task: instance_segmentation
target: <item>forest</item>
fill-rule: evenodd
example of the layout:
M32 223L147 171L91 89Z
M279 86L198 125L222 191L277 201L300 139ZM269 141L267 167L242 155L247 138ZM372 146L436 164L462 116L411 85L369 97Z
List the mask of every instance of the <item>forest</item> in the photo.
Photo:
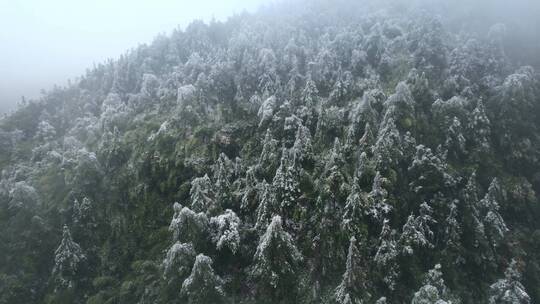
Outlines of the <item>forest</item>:
M371 303L453 304L464 303L517 304L540 303L540 79L538 58L523 57L508 41L513 29L503 23L458 28L457 24L470 17L421 0L405 5L401 1L297 0L271 5L255 13L242 13L224 21L196 22L130 50L118 58L97 64L69 85L48 89L40 99L26 101L0 121L0 304L32 303L139 304L285 303L364 304Z

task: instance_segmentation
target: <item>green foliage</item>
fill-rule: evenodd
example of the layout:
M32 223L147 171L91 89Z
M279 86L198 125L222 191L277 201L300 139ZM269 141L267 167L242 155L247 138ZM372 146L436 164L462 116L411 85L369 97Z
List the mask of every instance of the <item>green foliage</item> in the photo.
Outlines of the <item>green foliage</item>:
M453 12L438 19L429 14L397 9L376 10L355 0L299 2L280 6L255 14L243 14L222 22L197 22L91 69L78 81L63 88L56 88L0 120L0 303L317 303L416 302L486 303L490 297L498 301L507 290L540 303L540 200L539 75L530 67L516 67L490 36L471 39L468 32L452 32ZM516 271L505 276L503 272L514 258ZM61 234L64 226L71 227L72 235ZM388 3L377 1L374 7L384 7Z

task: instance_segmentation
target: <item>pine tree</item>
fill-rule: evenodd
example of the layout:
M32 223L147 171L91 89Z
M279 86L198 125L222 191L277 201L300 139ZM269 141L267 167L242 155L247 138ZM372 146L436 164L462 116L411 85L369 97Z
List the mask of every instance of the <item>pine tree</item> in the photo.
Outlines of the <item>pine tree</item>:
M428 204L424 202L420 207L420 215L416 218L412 215L409 216L407 221L403 227L399 242L400 245L404 254L411 255L414 253L413 247L417 247L433 248L432 240L434 234L428 224L437 223L431 216L432 210Z
M470 118L469 129L471 133L471 138L476 147L482 152L485 153L489 152L491 145L491 123L487 115L485 107L482 101L483 100L479 100L476 107L472 113L472 117Z
M302 256L296 247L292 238L288 233L283 230L281 216L274 216L266 231L261 237L255 254L253 260L253 265L251 275L256 284L257 294L257 301L273 303L288 299L294 299L295 295L295 287L298 278L299 264L302 260Z
M189 304L199 304L216 303L216 304L225 302L225 293L223 289L223 281L219 276L215 274L212 265L212 259L200 253L196 258L190 276L182 283L181 294L187 297Z
M224 208L230 206L232 198L231 187L231 180L233 176L234 172L234 165L232 161L223 153L221 153L214 167L215 190L216 196L216 201L215 208L207 211L211 214L216 214Z
M494 178L491 183L489 187L488 191L483 199L479 203L481 210L482 208L483 222L484 226L488 237L493 247L496 247L504 237L508 229L503 218L502 217L499 212L499 205L498 201L501 196L500 193L501 192L499 183L498 179Z
M463 134L463 129L462 125L460 121L457 117L454 117L448 128L446 130L446 139L444 145L447 152L446 154L450 154L451 159L455 160L459 160L462 156L466 154L466 140Z
M398 268L397 264L396 259L398 255L397 246L395 239L395 231L391 229L388 219L383 219L383 226L381 232L379 236L378 245L374 261L379 269L384 273L383 280L386 285L392 290L395 288L396 281L398 276Z
M55 262L52 273L55 286L55 290L71 289L74 288L79 279L79 273L81 265L86 259L86 257L78 244L73 241L69 228L64 224L63 231L62 240L59 246L55 251Z
M527 304L531 303L531 299L521 282L521 274L519 270L519 264L514 258L505 272L505 278L498 281L490 286L489 296L489 304Z
M436 264L434 268L429 271L424 280L424 286L421 287L419 291L414 293L412 304L446 304L459 303L450 292L450 290L446 287L443 277L442 279L441 264Z
M73 221L74 225L76 225L78 229L87 230L86 232L91 232L92 229L96 228L97 225L95 217L95 212L92 201L88 197L84 197L81 203L76 199L74 200L73 211Z
M300 125L296 133L296 136L292 151L294 159L300 164L307 162L313 159L313 152L311 140L311 136L310 132L308 128Z
M277 167L278 157L279 157L278 153L277 142L272 136L270 129L267 129L263 142L262 146L262 150L259 158L258 165L262 172L268 174L274 171Z
M194 261L195 261L196 253L191 243L185 243L175 242L168 250L164 259L162 263L163 272L163 276L166 281L168 285L176 284L180 285L181 282L189 275Z
M316 110L318 103L318 96L319 92L314 81L312 80L311 76L308 76L305 87L301 95L301 97L303 104L304 105L297 110L297 115L303 120L305 125L309 128L312 128L315 122Z
M408 185L424 199L430 198L433 194L445 189L450 188L455 184L455 180L451 175L447 173L447 164L431 151L431 149L422 145L418 145L413 159L408 169L408 171L411 175L412 182Z
M458 219L458 208L455 200L451 202L449 208L449 212L445 219L444 224L444 239L447 246L450 250L454 251L458 251L461 247L461 238L462 228Z
M396 126L394 119L391 117L384 121L380 128L375 142L372 148L372 153L375 159L377 169L383 171L398 164L402 157L403 153L400 148L401 146L401 139L400 134Z
M296 167L296 159L292 153L284 147L282 151L282 156L279 168L277 170L272 183L273 188L276 193L276 198L279 203L283 215L291 215L299 197L300 197L300 193L298 177L298 173Z
M328 192L337 197L342 192L346 179L341 171L345 163L345 160L343 154L343 150L339 138L336 137L334 141L334 145L327 158L323 175L324 181L322 185L323 189Z
M240 208L242 213L252 214L250 213L254 211L255 204L256 205L259 194L260 189L259 189L257 180L256 175L256 168L253 166L248 168L246 171L244 182L245 185L242 191L241 203Z
M351 191L348 196L346 202L344 209L342 221L342 229L348 232L349 236L358 236L362 234L362 227L364 216L369 213L369 208L367 195L363 193L359 185L358 177L355 177L353 181Z
M464 214L464 225L466 230L463 232L467 233L467 230L471 230L473 237L473 247L479 247L487 242L487 238L482 220L479 206L478 189L476 178L476 174L477 173L473 172L468 180L467 184L463 192L464 206L465 211Z
M369 214L378 222L382 222L386 215L392 211L392 206L389 205L387 200L388 192L384 189L383 184L385 180L381 175L380 172L377 172L373 181L372 191L368 194L371 201L370 206Z
M227 209L225 213L218 216L210 218L210 225L213 229L213 234L212 238L216 244L217 249L220 250L227 248L234 254L237 252L240 246L240 235L239 231L240 221L239 217L231 210Z
M356 238L351 236L348 253L345 272L343 275L341 283L336 289L334 295L336 302L340 304L359 304L364 303L370 298L370 294L366 291L367 285L367 268L359 249L358 250Z
M345 253L343 249L343 245L346 241L340 231L340 209L338 204L334 197L324 198L319 196L317 200L317 205L320 211L314 216L314 236L311 241L313 253L311 272L315 282L324 284L335 281L339 268L342 264L340 262L345 260Z
M213 186L207 174L203 177L199 178L195 178L191 183L190 195L191 199L191 209L196 212L213 212L217 208L215 200L215 195L213 190Z
M374 144L376 139L375 138L372 128L371 124L368 122L365 126L364 134L363 135L359 141L359 150L363 153L371 153L371 148Z
M187 243L192 242L197 249L204 242L206 234L208 230L208 217L203 213L196 213L186 207L182 207L179 203L175 203L173 207L174 209L174 215L169 226L169 231L173 232L173 242L178 242Z
M270 185L265 182L263 182L261 186L261 195L258 206L256 214L256 221L255 228L259 231L264 231L269 224L279 207L276 200L274 191L272 185Z

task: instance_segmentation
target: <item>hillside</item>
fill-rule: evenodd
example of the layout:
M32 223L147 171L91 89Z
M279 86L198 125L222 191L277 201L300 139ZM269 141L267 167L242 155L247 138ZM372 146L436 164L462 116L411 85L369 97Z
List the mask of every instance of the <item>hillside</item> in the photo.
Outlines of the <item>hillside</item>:
M460 11L437 11L419 2L415 5L317 0L270 6L256 13L237 15L224 22L193 22L188 27L131 50L119 58L95 66L69 86L50 89L38 100L31 100L0 121L0 304L29 303L432 303L540 303L540 84L539 74L514 52L507 52L507 27L499 22L482 31L455 30Z

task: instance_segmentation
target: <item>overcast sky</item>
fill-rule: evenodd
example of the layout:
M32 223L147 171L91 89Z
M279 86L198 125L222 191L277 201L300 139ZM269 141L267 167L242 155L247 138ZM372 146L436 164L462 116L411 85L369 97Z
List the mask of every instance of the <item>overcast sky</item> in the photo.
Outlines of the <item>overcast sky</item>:
M65 84L68 78L72 79L83 74L87 68L108 58L116 58L125 51L142 43L150 43L158 33L169 33L178 26L184 27L195 18L207 21L214 17L220 21L244 10L253 11L263 4L272 0L19 0L0 0L0 112L13 108L23 95L28 98L37 98L42 88L50 88L55 84Z

